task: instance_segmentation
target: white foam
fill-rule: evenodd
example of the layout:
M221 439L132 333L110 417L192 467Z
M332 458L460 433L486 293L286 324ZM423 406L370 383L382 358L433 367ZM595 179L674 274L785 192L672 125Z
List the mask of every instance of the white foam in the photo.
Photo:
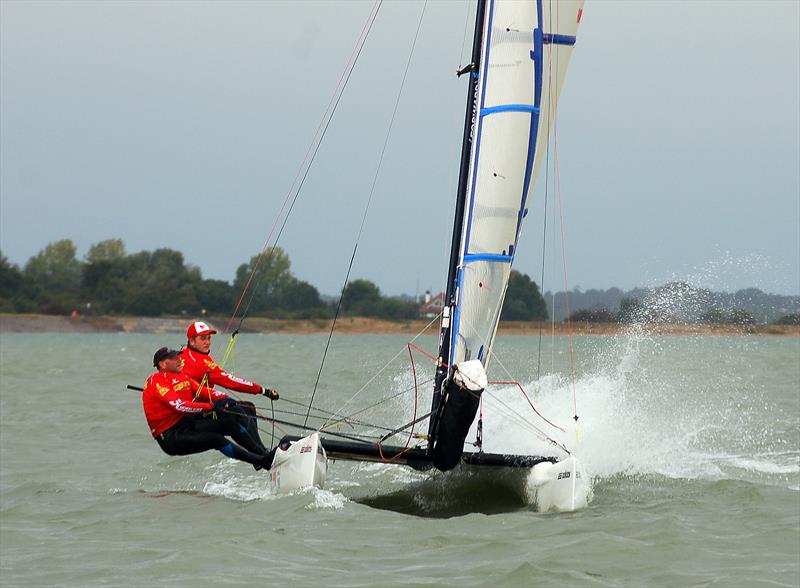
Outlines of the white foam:
M308 510L325 510L329 509L336 510L342 509L349 500L347 497L339 493L328 490L316 488L309 488L298 492L307 492L312 494L314 498L313 502L305 507Z
M795 474L800 473L800 465L796 464L781 465L765 459L756 459L744 457L733 457L728 460L731 465L742 469L769 474Z
M528 428L500 416L510 412L502 404L509 406L577 456L591 477L621 475L658 474L673 478L724 478L734 475L726 465L759 474L787 476L800 474L796 452L788 459L769 460L762 452L747 453L746 446L764 448L775 439L763 425L763 411L771 410L770 402L759 397L749 410L741 408L741 398L729 393L736 383L736 374L720 373L718 378L694 378L682 373L665 373L660 361L666 344L663 339L648 338L643 329L634 327L628 334L609 339L604 351L595 358L595 365L575 380L574 389L580 419L576 425L573 419L573 386L567 376L551 374L523 385L537 409L548 419L563 428L563 432L554 428L535 415L517 387L490 387L484 397L484 451L563 456L556 448L544 441ZM467 440L474 439L474 426Z
M243 464L237 460L226 459L221 462L209 466L205 468L211 478L203 487L203 492L213 496L221 496L233 500L245 501L269 499L276 498L271 489L269 476L263 472L255 472L248 474L242 472Z

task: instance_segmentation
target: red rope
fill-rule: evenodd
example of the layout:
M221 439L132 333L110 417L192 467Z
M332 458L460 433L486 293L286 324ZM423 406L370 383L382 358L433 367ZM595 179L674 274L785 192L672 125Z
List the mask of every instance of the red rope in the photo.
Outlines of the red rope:
M418 405L418 399L419 395L417 377L415 364L411 347L411 343L409 343L408 348L414 383L414 407L412 421L411 431L405 445L407 448L414 433L415 421L416 421Z
M535 413L547 423L564 433L564 429L549 420L538 411L519 382L515 381L490 381L489 384L504 385L514 385L518 387L529 404ZM446 367L448 366L438 358L429 353L412 343L408 343L409 348L413 347L415 349L439 365ZM481 417L483 416L483 412L481 412Z
M442 361L437 357L427 352L413 343L408 343L408 347L412 347L436 363L436 364L446 368L448 364Z
M524 389L518 381L490 381L489 384L500 385L513 385L517 386L527 401L530 406L536 414L546 422L555 428L565 433L565 430L552 422L545 417L537 410L525 391Z
M415 364L412 351L412 347L420 351L427 356L432 357L411 342L407 343L414 382L414 405L411 430L402 450L392 457L388 458L383 454L381 442L379 439L377 442L377 446L381 459L385 462L390 463L396 461L405 453L409 450L409 446L414 434L415 423L417 416L419 391Z

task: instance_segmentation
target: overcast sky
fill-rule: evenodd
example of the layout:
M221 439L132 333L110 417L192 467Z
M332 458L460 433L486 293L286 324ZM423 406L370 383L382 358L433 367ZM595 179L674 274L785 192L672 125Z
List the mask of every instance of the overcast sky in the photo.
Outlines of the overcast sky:
M121 237L130 251L177 248L208 277L232 280L236 267L261 249L373 3L369 2L22 2L0 1L0 249L11 261L21 264L52 240L73 238L83 256L91 243ZM588 0L558 114L558 155L570 287L595 288L647 286L678 278L718 290L753 286L776 293L800 294L800 2L781 2L617 2ZM389 295L442 288L445 278L467 82L452 75L460 61L467 15L471 21L474 1L429 2L352 276L372 279ZM326 293L339 292L423 3L385 2L280 243L290 254L294 273ZM546 245L545 290L564 288L557 217L549 216L547 240L542 235L544 184L542 175L521 241L515 266L540 281L543 241ZM549 212L557 211L550 172Z

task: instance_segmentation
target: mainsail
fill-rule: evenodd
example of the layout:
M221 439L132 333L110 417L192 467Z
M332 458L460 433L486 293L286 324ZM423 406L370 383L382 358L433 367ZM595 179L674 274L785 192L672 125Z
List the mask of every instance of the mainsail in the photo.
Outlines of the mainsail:
M582 13L583 0L488 0L478 4L471 84L462 161L462 175L447 290L447 307L443 314L439 353L440 361L434 392L433 411L436 416L442 403L442 385L456 363L477 359L486 367L490 356L523 221L527 214L530 197L550 132L549 123L554 115ZM437 416L431 422L432 445L437 442Z
M548 139L548 123L554 112L574 43L583 2L579 0L551 2L495 0L486 4L483 52L479 69L477 128L471 151L471 164L461 238L449 363L453 365L463 360L480 359L484 365L488 362L523 221L527 213L530 196Z

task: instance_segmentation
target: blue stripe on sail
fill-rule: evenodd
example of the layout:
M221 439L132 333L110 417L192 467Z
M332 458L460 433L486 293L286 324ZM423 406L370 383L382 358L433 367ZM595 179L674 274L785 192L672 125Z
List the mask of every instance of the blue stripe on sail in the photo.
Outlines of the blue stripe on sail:
M509 255L491 254L465 254L463 261L465 264L479 261L489 261L503 263L510 263L513 261L513 257Z
M536 4L537 12L537 22L540 28L542 26L543 20L543 7L542 0L537 0Z
M480 149L480 142L483 118L479 116L477 132L475 138L475 155L472 164L472 184L470 188L470 205L463 251L468 251L474 205L474 198ZM488 74L488 59L490 47L494 5L494 0L489 0L489 10L486 34L486 47L484 48L483 69L481 73L483 77L481 88L481 102L479 112L484 109L485 99L485 91ZM451 342L449 364L452 364L456 347L455 343L458 332L460 314L461 298L459 290L459 296L455 306L454 315L454 323ZM459 289L462 282L463 271L459 271Z
M480 114L481 117L491 114L502 112L539 112L539 108L533 105L519 104L508 104L504 105L501 105L483 108L481 109Z
M552 44L572 46L576 45L576 36L565 35L552 33L545 33L543 36L543 44Z
M451 331L450 354L448 363L452 365L455 351L455 345L459 327L460 325L460 308L462 296L463 277L464 273L463 268L459 268L458 271L456 291L456 302L453 314L453 326Z
M529 135L528 149L522 195L515 234L515 244L519 237L521 226L525 213L535 155L536 143L539 127L542 87L544 53L543 49L544 37L541 27L536 27L533 32L533 41L534 49L531 53L531 57L534 62L534 104L537 108L537 112L532 112ZM542 0L537 0L537 13L539 17L539 25L541 25L542 5Z

